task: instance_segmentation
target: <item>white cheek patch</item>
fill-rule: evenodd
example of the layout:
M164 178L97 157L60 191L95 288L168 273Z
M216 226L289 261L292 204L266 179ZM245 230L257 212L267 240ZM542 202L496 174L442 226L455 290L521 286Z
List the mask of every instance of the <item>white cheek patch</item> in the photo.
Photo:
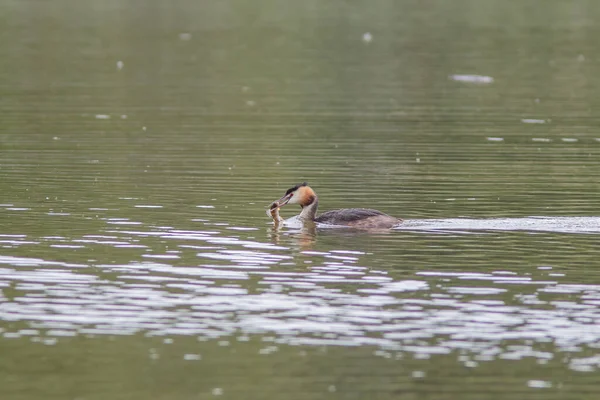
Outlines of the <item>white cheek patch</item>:
M291 198L289 202L289 203L293 204L297 204L299 201L299 193L297 192L295 192Z

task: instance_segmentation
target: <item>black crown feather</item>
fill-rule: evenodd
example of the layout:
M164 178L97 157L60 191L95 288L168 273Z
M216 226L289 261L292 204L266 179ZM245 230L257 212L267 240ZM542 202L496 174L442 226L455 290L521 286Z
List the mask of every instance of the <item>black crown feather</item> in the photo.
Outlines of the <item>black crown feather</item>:
M300 188L308 185L307 182L303 182L303 183L296 185L295 186L291 188L286 191L285 195L289 195L290 193L294 192Z

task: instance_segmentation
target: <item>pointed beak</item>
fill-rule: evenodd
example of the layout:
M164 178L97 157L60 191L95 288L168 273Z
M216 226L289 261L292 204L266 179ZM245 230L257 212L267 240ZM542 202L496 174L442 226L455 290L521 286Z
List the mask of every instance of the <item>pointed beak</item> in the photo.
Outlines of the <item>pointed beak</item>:
M284 195L283 197L276 201L271 204L270 209L272 209L278 207L282 207L288 203L293 196L293 193L289 193L291 194Z

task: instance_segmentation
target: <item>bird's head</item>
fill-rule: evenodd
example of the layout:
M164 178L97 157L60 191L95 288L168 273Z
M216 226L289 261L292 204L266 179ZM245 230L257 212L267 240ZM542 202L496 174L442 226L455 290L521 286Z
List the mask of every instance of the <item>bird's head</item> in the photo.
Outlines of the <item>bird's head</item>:
M278 207L282 207L287 204L298 204L302 207L305 207L313 203L317 199L315 192L308 186L306 181L287 190L284 196L272 204L278 203Z

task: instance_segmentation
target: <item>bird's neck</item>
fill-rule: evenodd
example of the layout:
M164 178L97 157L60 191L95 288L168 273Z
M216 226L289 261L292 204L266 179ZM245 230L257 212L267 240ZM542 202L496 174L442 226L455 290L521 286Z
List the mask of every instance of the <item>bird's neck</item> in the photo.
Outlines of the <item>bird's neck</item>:
M318 205L318 199L315 195L314 201L307 206L303 207L299 217L300 217L301 220L306 221L315 221Z

